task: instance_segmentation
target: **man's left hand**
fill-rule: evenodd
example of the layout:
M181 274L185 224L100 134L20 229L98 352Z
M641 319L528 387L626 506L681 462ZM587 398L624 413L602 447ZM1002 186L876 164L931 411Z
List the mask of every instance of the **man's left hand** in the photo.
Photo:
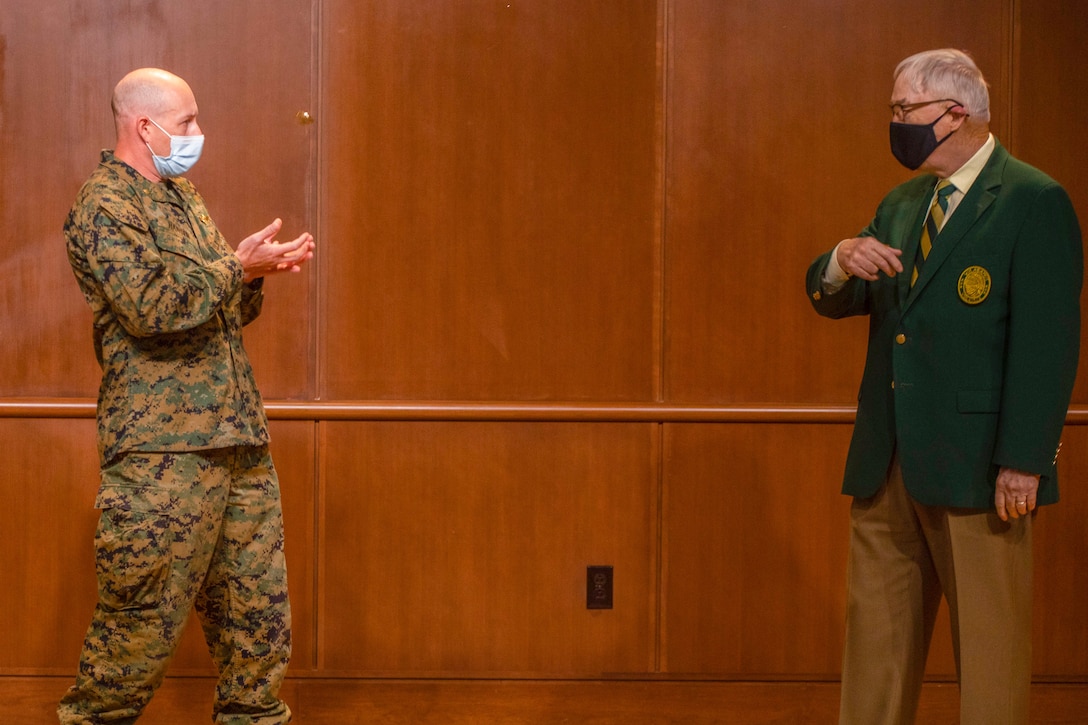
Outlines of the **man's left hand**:
M313 257L314 241L312 235L304 233L290 242L273 241L283 222L277 218L268 226L244 239L237 247L236 254L244 267L244 279L247 283L259 277L278 272L300 272L302 264Z
M1000 469L996 482L995 506L998 516L1004 521L1018 518L1035 509L1038 486L1040 476L1004 467Z

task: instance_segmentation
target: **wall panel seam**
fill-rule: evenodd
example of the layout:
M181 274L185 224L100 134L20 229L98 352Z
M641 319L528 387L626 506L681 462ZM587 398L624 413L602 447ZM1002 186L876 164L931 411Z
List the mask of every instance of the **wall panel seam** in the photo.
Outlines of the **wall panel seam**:
M435 421L576 422L747 423L848 424L854 421L856 407L849 405L824 404L820 405L748 404L736 405L590 402L449 401L268 401L265 405L270 420L335 421ZM90 399L55 398L0 398L0 419L36 418L41 419L95 418L95 402ZM1066 425L1088 425L1088 406L1076 405L1069 408Z

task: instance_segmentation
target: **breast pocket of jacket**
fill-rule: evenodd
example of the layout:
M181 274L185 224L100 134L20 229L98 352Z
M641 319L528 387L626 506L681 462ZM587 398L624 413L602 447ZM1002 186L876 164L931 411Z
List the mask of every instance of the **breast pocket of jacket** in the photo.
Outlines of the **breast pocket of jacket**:
M948 268L953 274L947 278L950 283L955 285L955 293L960 303L973 313L982 314L1000 314L1007 303L1009 279L1009 266L1007 257L996 254L991 250L978 250L969 246L963 249L957 249L952 257L947 261Z
M164 208L158 216L151 220L150 229L155 245L168 263L171 256L179 257L190 262L200 263L202 260L200 244L192 230L187 217L183 210L173 205L164 205Z

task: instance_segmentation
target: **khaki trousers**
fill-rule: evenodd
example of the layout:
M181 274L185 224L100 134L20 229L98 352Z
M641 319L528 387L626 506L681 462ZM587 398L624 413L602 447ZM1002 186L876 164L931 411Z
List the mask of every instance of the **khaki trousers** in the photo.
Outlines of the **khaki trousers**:
M875 497L853 502L848 573L847 617L840 711L841 725L906 725L914 722L934 623L942 594L948 601L961 703L961 725L1026 725L1031 672L1032 515L1003 523L995 512L922 506L908 497L897 460L886 484Z

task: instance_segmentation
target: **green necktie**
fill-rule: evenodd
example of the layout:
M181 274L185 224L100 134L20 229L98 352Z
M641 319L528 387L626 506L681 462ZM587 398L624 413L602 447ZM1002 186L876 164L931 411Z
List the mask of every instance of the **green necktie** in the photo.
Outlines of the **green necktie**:
M936 189L936 195L931 206L925 223L922 232L919 249L911 279L911 287L916 282L922 265L932 249L932 244L943 226L945 213L947 212L949 196L957 189L950 181L946 179L938 182Z

